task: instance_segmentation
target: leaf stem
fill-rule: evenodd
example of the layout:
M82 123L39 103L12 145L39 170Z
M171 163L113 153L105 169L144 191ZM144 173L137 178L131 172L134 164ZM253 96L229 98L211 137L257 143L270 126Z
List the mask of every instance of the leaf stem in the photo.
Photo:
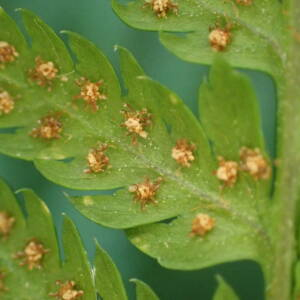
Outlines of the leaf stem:
M284 12L286 21L284 31L286 38L283 42L286 46L287 53L283 68L283 72L277 79L279 101L278 108L278 130L277 134L278 152L278 165L273 207L274 211L273 218L274 222L273 233L275 245L274 259L271 270L266 275L268 284L266 294L267 300L291 300L293 289L293 270L297 257L296 224L296 210L299 199L300 183L300 136L299 132L300 126L300 86L299 82L300 66L300 38L297 37L300 30L300 4L298 0L291 0L285 3L285 8L288 10Z

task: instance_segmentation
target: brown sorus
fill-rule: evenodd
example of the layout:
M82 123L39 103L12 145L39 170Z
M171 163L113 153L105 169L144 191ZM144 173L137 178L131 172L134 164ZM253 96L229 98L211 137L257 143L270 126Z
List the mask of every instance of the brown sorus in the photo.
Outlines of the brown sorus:
M7 63L13 62L19 55L14 46L5 41L0 41L0 66L2 66Z
M214 51L219 52L226 50L230 43L231 43L232 37L231 28L232 30L232 25L228 24L226 26L222 28L221 26L217 25L213 28L210 28L209 38L209 42L211 47Z
M145 2L144 6L150 6L152 10L156 15L159 18L166 18L168 13L171 11L175 13L177 16L178 12L178 5L174 3L170 0L151 0Z
M45 61L40 57L39 56L35 58L35 68L30 70L29 71L29 77L34 81L40 86L47 86L50 88L52 81L56 78L58 71L58 70L55 65L52 61Z
M255 148L253 149L245 147L240 148L241 170L248 172L255 180L264 179L269 179L271 175L271 167L270 167L268 162L264 157L259 148Z
M105 171L105 170L109 165L109 158L105 153L105 152L108 148L110 146L106 144L102 144L97 147L90 150L87 156L87 160L89 168L85 170L85 173L99 173Z
M222 156L218 157L219 162L219 166L217 170L214 173L219 180L223 182L225 186L231 187L236 183L238 175L239 166L237 162L233 161L226 161Z
M13 110L15 106L15 102L11 96L7 91L1 91L0 89L0 115L4 114L8 114Z
M151 115L146 108L141 109L143 110L137 111L133 110L133 108L128 104L124 104L125 109L121 111L125 120L124 119L124 123L121 124L121 127L123 127L127 129L128 133L127 135L132 135L132 140L133 144L137 144L137 137L139 136L145 139L147 138L148 134L149 133L145 130L150 124L151 126Z
M1 235L6 238L10 233L15 222L15 218L11 216L6 212L4 211L0 211L0 235Z
M195 160L194 154L193 153L196 148L196 146L194 144L190 143L185 139L181 139L177 140L175 147L172 148L172 158L179 164L184 167L189 167L191 166L191 162Z
M79 94L74 97L76 99L83 99L86 103L89 106L94 110L92 111L97 111L99 108L98 102L102 100L103 100L107 99L107 97L101 90L102 87L104 83L103 79L96 82L92 82L89 80L84 78L80 78L82 79L76 81L76 83L80 88L81 89Z
M38 127L33 129L30 133L31 136L35 138L40 138L48 140L55 139L57 139L61 137L61 133L63 129L63 126L60 120L60 114L58 113L53 113L55 114L50 114L46 116L39 120L38 121L39 125Z
M34 268L41 269L42 265L42 261L45 255L45 254L49 252L49 249L45 249L43 245L41 243L34 239L33 239L27 243L23 251L18 252L15 256L15 258L22 259L24 260L19 265L23 266L27 265L29 270L33 270Z
M148 178L146 178L143 182L129 186L129 192L134 193L134 199L136 202L140 202L141 208L142 210L145 209L145 206L150 203L157 204L157 202L155 198L156 196L157 190L159 189L160 185L163 180L160 176L156 181L152 181Z
M74 300L82 296L85 293L81 290L77 290L75 289L76 283L73 281L67 280L69 281L64 282L64 283L57 279L56 284L60 286L58 291L55 293L50 293L49 296L54 297L61 300Z
M196 216L193 220L192 224L192 228L191 235L193 236L197 235L202 237L204 236L215 227L215 219L206 214L200 213L196 215Z

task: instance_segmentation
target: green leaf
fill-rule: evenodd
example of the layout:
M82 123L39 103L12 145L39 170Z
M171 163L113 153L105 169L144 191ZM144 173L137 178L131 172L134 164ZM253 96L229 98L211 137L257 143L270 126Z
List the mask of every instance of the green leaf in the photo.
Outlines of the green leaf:
M235 71L218 56L217 57L211 69L208 79L202 83L199 92L199 113L205 130L211 142L214 153L228 159L236 161L239 160L240 149L245 146L252 149L258 148L262 151L265 157L269 156L265 151L265 146L260 117L260 113L257 99L250 82L248 78L240 73ZM256 181L244 179L239 182L240 185L244 184L246 188L240 188L240 193L237 197L235 190L233 198L237 198L239 204L241 199L248 196L242 193L258 193L252 198L257 198L260 204L268 198L268 194L270 190L271 181ZM269 209L268 205L265 209ZM268 204L265 201L264 205Z
M168 18L157 18L151 9L151 5L155 0L147 1L148 5L142 10L142 1L136 0L123 5L120 0L112 0L112 5L115 11L127 24L140 29L159 31L161 42L172 52L182 59L192 62L209 64L213 61L214 52L210 44L209 36L214 27L223 30L225 37L229 32L231 41L227 42L223 51L219 51L221 56L229 61L234 66L264 71L272 76L277 85L278 102L276 147L276 161L280 163L276 171L276 180L273 191L270 195L271 201L263 210L269 214L269 219L261 218L267 227L274 227L272 231L274 250L273 264L266 272L267 281L266 298L274 300L290 299L295 275L293 268L300 256L295 254L295 245L299 239L296 234L299 215L295 213L299 205L299 182L300 172L298 167L300 160L300 143L297 130L300 126L299 114L300 110L300 86L298 80L300 69L300 45L299 41L300 23L300 2L296 0L288 0L276 1L272 0L250 1L249 5L239 5L237 1L175 0L179 7L179 14L168 12ZM207 124L203 125L209 130Z
M178 5L178 15L169 11L166 18L159 18L152 10L150 5L143 7L143 1L139 0L131 1L126 1L125 5L119 0L112 0L112 7L117 14L124 22L133 27L138 29L158 31L160 34L160 40L168 49L182 59L192 62L208 64L212 63L214 54L209 42L209 32L216 27L224 29L227 26L231 27L230 31L232 36L230 45L222 52L222 56L235 66L262 70L271 73L277 72L276 68L284 58L282 43L285 35L284 26L284 5L279 1L270 0L258 1L253 1L252 5L246 6L239 5L234 1L176 0L170 2Z
M258 103L254 92L249 80L240 73L232 70L229 65L219 58L212 67L208 80L202 84L199 93L199 111L203 125L209 137L214 142L213 146L215 153L220 153L232 159L237 159L238 150L243 146L264 148L264 142L260 123ZM247 126L251 123L251 127Z
M18 10L22 12L23 22L29 35L30 35L32 43L31 44L31 57L37 56L41 56L45 60L53 61L58 66L61 73L67 73L73 71L73 64L70 56L62 40L56 36L53 30L42 21L33 13L27 10L21 9Z
M4 276L1 280L6 289L0 289L1 299L19 299L22 293L22 299L52 299L48 294L55 293L59 290L59 285L55 281L60 280L64 283L68 281L73 281L77 284L74 289L84 291L84 295L83 299L93 299L96 295L89 264L85 253L77 232L74 226L69 219L65 218L64 231L63 235L66 260L61 261L58 247L56 234L50 213L45 204L30 190L22 190L21 192L25 200L26 218L21 210L13 194L4 182L0 181L0 211L2 215L5 213L6 218L1 220L2 226L7 222L7 218L13 218L14 221L8 234L1 237L0 244L0 272ZM30 268L30 257L26 256L24 250L29 246L30 242L41 245L46 252L42 256L42 260L37 260L37 264ZM15 257L18 253L22 254L19 258ZM23 262L27 262L22 266L19 264ZM22 288L21 294L19 289Z
M128 300L121 276L117 268L110 257L103 248L98 245L97 244L95 260L95 264L97 267L95 278L95 284L98 291L103 300ZM136 294L137 300L159 300L159 299L154 292L148 285L141 281L136 279L131 279L131 281L135 282L137 286L136 290Z
M96 273L96 277L95 280L97 288L101 296L105 300L128 300L126 293L120 274L118 270L109 256L102 248L97 245L96 252L95 263L100 271Z
M217 276L218 283L218 287L215 293L213 300L238 300L239 298L231 287L225 282L221 276Z
M142 251L153 257L157 258L160 264L166 267L173 269L189 270L207 267L227 261L228 262L245 259L255 259L263 263L265 258L260 250L269 247L268 241L265 236L265 232L255 229L255 225L249 219L243 220L241 216L222 211L218 211L213 205L211 209L200 208L192 212L186 213L167 224L154 224L142 226L136 228L128 229L127 233L130 240ZM200 213L205 213L214 218L218 222L216 228L204 238L194 237L190 235L192 224L192 220Z
M78 233L73 223L68 217L64 217L63 234L63 240L64 260L60 258L58 243L51 215L47 207L31 190L26 189L20 190L25 200L26 217L12 192L4 182L0 179L0 296L2 300L21 299L27 300L54 299L50 294L55 294L60 288L58 280L63 284L73 280L75 285L72 290L83 291L83 295L76 297L82 299L95 299L98 292L103 299L116 300L126 300L127 296L119 272L108 254L98 245L93 269L88 262L87 256ZM33 267L29 268L32 257L24 255L24 251L30 242L41 245L45 251L42 255L42 259L37 261ZM65 299L61 293L56 299ZM148 286L148 294L154 294ZM26 261L23 267L19 264ZM28 247L26 253L30 253Z
M132 203L132 196L123 188L112 195L106 195L75 197L71 198L76 208L89 218L104 225L117 228L135 227L127 231L130 240L142 251L158 259L160 264L169 268L180 269L196 269L223 262L246 258L255 258L261 261L257 247L270 247L267 229L263 227L259 217L268 201L269 181L261 182L255 181L247 175L242 175L234 189L229 189L221 196L218 191L218 183L211 182L204 190L214 194L200 195L195 195L203 183L200 179L191 192L192 187L181 192L182 182L178 182L175 190L173 185L167 186L167 182L163 184L158 199L164 200L156 207L149 207L144 211ZM200 102L209 105L202 113L203 125L207 124L207 131L213 139L212 143L219 146L215 150L217 155L223 155L228 159L238 160L239 150L242 146L258 147L264 151L264 146L258 116L257 102L246 78L233 70L222 61L217 60L213 68L209 82L203 85ZM198 213L206 213L218 220L218 227L204 239L190 238L189 233L191 229L192 221ZM123 63L123 72L127 82L127 86L132 86L139 93L139 86L127 69L132 69ZM242 128L253 121L257 120L253 131L234 129L234 124L241 124ZM210 169L204 173L206 184L209 180L213 180L212 171L218 167L213 163ZM189 134L192 124L185 127L180 122L176 117L178 131L184 129L185 135ZM136 227L138 225L156 222L173 217L179 217L167 224L162 223ZM236 146L230 151L228 144ZM132 61L134 65L133 69L138 70L136 63ZM217 77L218 72L223 74L221 79ZM198 171L191 176L200 176ZM194 181L192 177L187 177L190 182ZM224 111L228 113L218 118ZM227 78L226 82L221 81L223 77ZM162 111L165 103L161 103ZM187 191L192 194L189 198ZM170 198L174 191L174 197ZM240 100L244 101L242 106Z
M75 58L73 63L59 38L37 17L26 10L22 10L26 28L33 41L33 48L26 49L30 68L34 69L34 59L39 56L45 60L51 59L58 71L57 76L50 85L40 86L33 80L27 78L28 69L17 64L19 58L4 66L1 79L10 95L20 95L20 99L15 103L15 108L11 113L0 116L0 127L16 129L13 133L0 133L0 152L24 159L33 160L37 168L49 179L57 183L71 188L90 190L116 190L110 193L93 196L72 197L71 200L79 211L96 222L114 228L126 228L132 242L143 251L159 260L166 267L182 269L195 269L237 259L250 258L263 262L267 261L265 253L270 252L271 244L268 223L265 219L265 207L269 199L270 180L256 180L246 172L241 171L233 187L224 187L214 174L219 167L217 158L221 156L227 161L233 160L239 164L241 147L257 148L268 161L263 141L256 98L247 79L235 71L221 58L216 59L209 78L201 88L200 99L201 123L191 112L176 94L147 77L132 55L125 49L118 47L121 61L122 75L128 93L121 95L120 84L110 63L93 44L76 34L68 32L69 44ZM49 139L35 138L28 133L38 126L37 121L51 112L59 112L63 130L60 138ZM83 77L93 82L103 82L103 91L108 98L97 102L100 110L94 111L91 106L86 107L83 100L76 99L81 91L77 81ZM125 109L129 112L146 109L151 115L151 125L143 127L145 136L136 135L132 138L124 126L126 115L119 112ZM197 215L205 213L217 223L205 236L191 236L192 225ZM108 145L104 151L106 162L101 173L91 171L91 165L96 157L86 159L92 149L99 147L99 143ZM183 138L192 156L188 159L189 167L172 157L172 153ZM151 183L152 199L148 194L144 204L133 189L139 187L143 188L148 179ZM9 69L27 76L15 86L10 84ZM40 54L41 41L45 42L50 47ZM85 267L79 264L75 267L79 269Z
M157 296L148 285L141 281L137 279L130 280L136 284L136 292L137 300L158 300L159 298Z

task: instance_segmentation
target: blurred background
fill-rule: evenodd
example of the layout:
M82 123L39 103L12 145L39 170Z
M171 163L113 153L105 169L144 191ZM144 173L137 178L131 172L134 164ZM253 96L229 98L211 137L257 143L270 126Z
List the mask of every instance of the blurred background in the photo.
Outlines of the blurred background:
M15 190L24 187L32 188L46 202L53 214L59 237L63 211L72 218L80 232L89 256L92 262L94 251L94 237L109 252L120 270L130 296L130 300L134 299L134 285L129 282L129 278L138 278L151 285L162 300L210 300L216 287L215 274L221 274L232 285L242 300L262 300L264 287L263 278L260 268L256 263L249 261L237 262L191 272L173 271L160 267L157 262L138 251L135 247L131 245L122 231L105 228L88 220L75 211L64 196L63 191L74 195L80 192L63 188L48 181L40 175L30 162L26 162L0 155L0 174ZM136 57L148 75L170 88L181 96L194 113L196 113L198 88L200 83L207 74L208 67L184 62L178 59L161 46L156 33L135 30L122 23L112 11L109 0L53 0L49 1L41 0L0 0L0 4L20 25L20 18L15 9L20 7L30 9L38 15L58 33L64 29L78 32L95 43L107 55L118 72L118 59L112 48L117 44L128 48ZM273 82L267 75L258 72L242 70L252 81L260 103L263 122L263 128L269 151L274 156L275 129L276 94Z

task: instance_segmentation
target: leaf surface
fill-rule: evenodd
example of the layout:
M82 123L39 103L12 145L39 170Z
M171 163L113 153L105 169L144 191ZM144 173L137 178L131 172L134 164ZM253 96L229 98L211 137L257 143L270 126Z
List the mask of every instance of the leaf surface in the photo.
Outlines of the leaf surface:
M65 218L63 239L64 243L65 257L64 261L61 260L58 247L56 234L50 213L48 209L42 201L30 190L21 190L25 200L27 217L25 217L18 204L13 194L4 182L1 180L0 193L0 213L6 213L10 218L14 218L14 223L8 236L1 236L0 258L0 268L1 272L4 276L3 283L7 290L1 291L1 299L51 299L50 294L56 292L59 288L55 281L60 280L65 283L68 280L76 282L76 289L84 291L83 299L95 299L96 295L90 270L89 264L78 234L74 226L70 220ZM28 257L17 258L16 254L24 251L31 241L42 245L48 252L42 255L42 259L39 263L41 268L34 267L31 271L28 265L20 266L21 262Z
M102 298L105 300L127 300L126 292L119 272L112 260L109 256L102 248L97 245L95 262L101 272L97 272L95 281Z
M199 100L202 120L197 119L178 96L165 87L147 77L129 52L119 47L121 69L127 93L122 95L118 78L107 59L93 44L76 34L68 32L70 49L75 57L72 61L63 43L46 24L30 12L22 10L24 22L32 41L32 47L18 48L19 56L14 62L8 64L1 70L0 82L11 95L20 95L11 113L0 116L0 127L14 129L12 133L0 133L0 151L9 155L34 161L38 169L49 179L57 183L71 188L89 190L114 190L104 195L74 197L70 199L84 215L98 223L115 228L126 228L132 242L143 251L156 258L166 267L185 269L194 269L236 259L249 258L264 260L263 250L272 246L263 218L270 188L270 180L256 180L245 172L239 172L236 183L231 187L225 187L216 176L216 171L219 167L218 156L239 163L241 147L258 148L268 161L264 145L256 98L247 79L235 71L220 57L216 59L207 82L201 86ZM50 113L58 113L62 127L61 137L47 140L33 137L30 133L39 125L38 121ZM50 86L39 86L29 75L37 57L53 63L59 71ZM124 111L131 112L147 110L151 117L151 124L145 125L146 138L137 134L129 137L125 124L129 120ZM101 82L101 93L105 93L106 99L97 102L99 109L95 111L80 98L83 77L92 82ZM191 237L192 224L197 215L204 213L215 219L216 225L206 236ZM87 161L90 151L104 144L108 145L104 153L109 161L100 172L86 171L95 157ZM180 164L173 152L181 140L186 140L193 157L188 160L189 166ZM152 198L147 196L144 205L141 197L131 189L143 185L147 180L156 185ZM0 23L10 22L8 28L0 32L0 37L7 38L7 31L18 32L17 28L5 13L1 10ZM232 245L238 244L237 248L232 251ZM20 75L12 78L11 72ZM48 46L43 48L41 40Z
M246 6L240 5L234 0L225 1L221 0L212 1L206 0L182 0L170 1L178 5L178 14L169 11L166 18L159 18L153 10L150 4L143 6L142 0L128 1L112 0L112 7L119 17L126 23L132 27L145 30L158 31L160 34L160 39L164 46L180 58L192 62L209 64L213 61L214 53L209 42L209 34L214 28L229 29L231 36L231 41L227 48L222 52L222 56L235 66L261 70L270 73L277 73L276 68L284 58L284 52L281 45L285 34L283 30L284 18L284 8L281 1L273 0L252 1L252 5ZM145 1L144 3L150 3L153 1Z
M127 296L119 272L108 254L98 245L93 269L89 264L86 254L75 226L69 218L65 216L63 228L63 245L64 259L61 259L57 238L51 215L46 205L30 190L24 189L19 192L24 196L25 201L26 217L10 188L1 180L0 185L0 288L0 297L4 300L18 299L25 300L55 299L51 294L57 293L62 285L57 284L58 280L63 284L72 280L75 285L72 291L83 291L83 295L76 297L85 300L97 299L97 291L105 299L127 300ZM25 248L33 241L48 251L42 255L42 259L38 261L40 268L35 267L29 270L29 264L19 265L30 256L16 257L18 253L24 253ZM14 218L8 234L3 235L3 228L7 219L3 218L3 214L10 219ZM67 295L60 294L56 299L66 299ZM32 253L28 249L26 253Z
M143 282L137 279L130 280L136 284L136 290L137 300L158 300L159 298L157 296L149 286Z
M213 300L239 300L239 298L234 291L224 280L221 276L217 276L218 286L218 287L214 295L214 296Z

